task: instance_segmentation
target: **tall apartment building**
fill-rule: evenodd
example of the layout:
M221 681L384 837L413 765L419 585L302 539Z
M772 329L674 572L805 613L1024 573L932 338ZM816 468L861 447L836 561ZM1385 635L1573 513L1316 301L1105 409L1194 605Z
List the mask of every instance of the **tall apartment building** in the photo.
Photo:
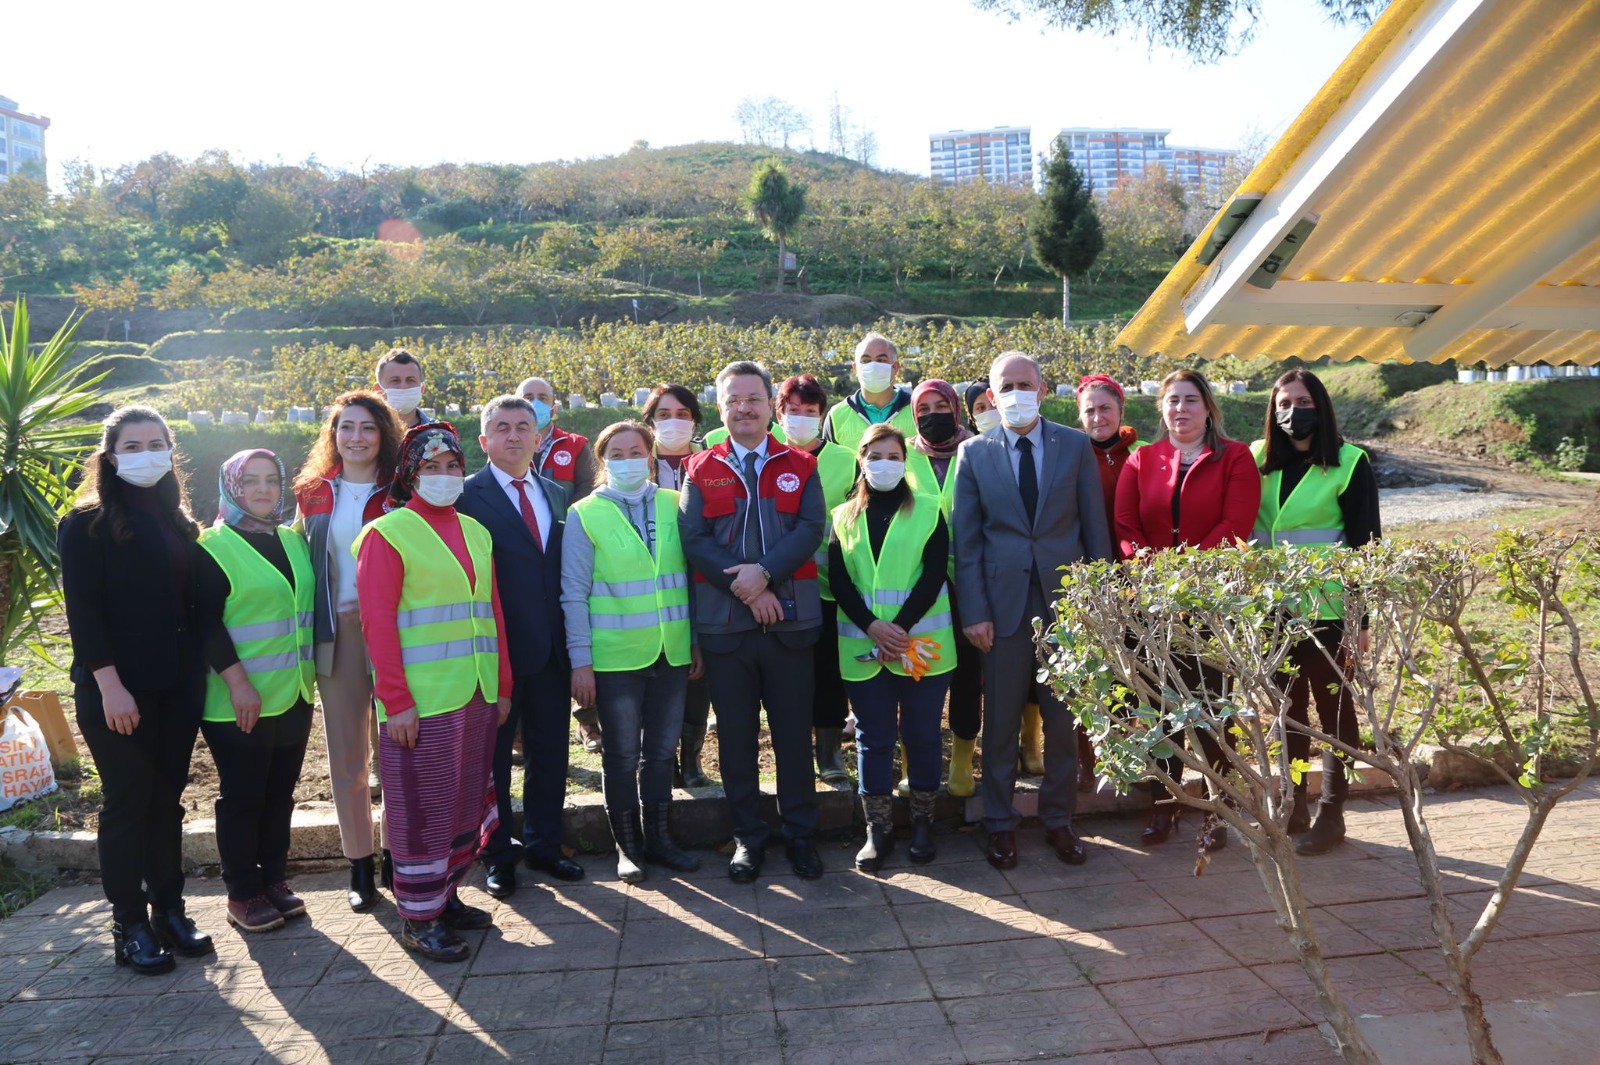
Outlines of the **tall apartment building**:
M930 174L935 181L951 183L983 179L993 184L1004 183L1033 187L1033 156L1030 127L999 127L980 130L958 130L930 134Z
M35 173L42 180L46 175L45 132L50 126L50 119L20 112L16 101L0 95L0 181L8 181L11 175L24 171Z
M1096 194L1105 195L1124 178L1139 179L1154 166L1162 166L1174 180L1190 188L1211 188L1220 183L1223 169L1233 152L1225 150L1173 146L1166 143L1171 131L1166 129L1077 127L1061 129L1058 140L1067 148L1072 163L1083 172Z

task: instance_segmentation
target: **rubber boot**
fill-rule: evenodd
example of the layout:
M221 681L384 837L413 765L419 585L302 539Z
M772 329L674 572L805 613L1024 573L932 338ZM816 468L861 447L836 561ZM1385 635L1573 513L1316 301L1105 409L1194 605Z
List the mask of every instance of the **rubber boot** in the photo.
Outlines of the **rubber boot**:
M1151 781L1149 785L1153 803L1149 820L1141 833L1140 842L1142 846L1151 846L1164 843L1178 826L1183 808L1180 804L1172 800L1165 786L1158 782Z
M841 758L841 749L843 733L843 728L815 727L814 751L818 777L822 782L832 784L840 783L849 784L850 778Z
M1077 743L1077 759L1078 767L1077 790L1081 793L1089 793L1094 791L1096 783L1095 765L1097 760L1095 752L1086 732L1080 724L1075 727Z
M1303 834L1309 830L1311 823L1307 799L1307 782L1303 775L1301 781L1294 785L1293 804L1287 826L1288 833L1292 835Z
M702 768L701 759L706 733L706 726L703 721L698 727L692 728L686 725L680 739L678 764L676 768L676 785L686 788L698 788L710 786L711 781Z
M1322 792L1315 820L1310 830L1296 845L1296 854L1303 856L1314 856L1324 854L1342 845L1346 834L1343 811L1348 792L1348 779L1343 761L1334 752L1323 752L1323 765Z
M913 863L924 864L933 860L937 856L933 832L933 823L937 793L933 791L913 790L910 801L911 807L912 839L907 853Z
M898 747L902 769L902 777L896 786L895 793L901 797L909 798L911 791L909 776L909 762L904 744L900 743Z
M973 774L973 759L976 740L952 736L949 771L947 783L947 791L952 797L965 798L973 796L976 789Z
M875 873L881 869L885 859L893 851L892 796L862 795L861 802L867 824L867 840L856 856L855 864L859 871Z
M640 815L638 808L633 807L617 810L607 807L607 814L617 851L617 875L619 880L631 884L642 882L646 876L642 849Z
M643 854L646 861L667 867L678 872L696 871L700 866L699 859L678 847L672 839L670 833L670 803L666 802L644 803L643 812L644 845Z
M1019 755L1022 772L1030 776L1043 776L1044 770L1042 717L1039 706L1036 702L1030 702L1024 705L1020 734Z

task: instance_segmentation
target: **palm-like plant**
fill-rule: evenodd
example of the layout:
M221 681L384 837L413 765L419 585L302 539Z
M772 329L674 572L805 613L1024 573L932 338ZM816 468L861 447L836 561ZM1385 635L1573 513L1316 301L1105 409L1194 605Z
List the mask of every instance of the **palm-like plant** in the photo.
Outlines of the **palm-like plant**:
M763 235L777 244L779 290L783 288L785 255L788 240L797 227L806 207L806 186L791 180L785 167L777 159L769 159L758 165L743 196L748 217L762 228Z
M37 353L30 351L29 322L25 299L18 297L9 326L0 317L0 659L9 659L21 645L38 648L39 623L60 599L56 524L72 500L72 479L85 453L97 442L99 426L71 420L104 397L97 387L104 374L80 382L81 368L68 368L80 316L71 317Z

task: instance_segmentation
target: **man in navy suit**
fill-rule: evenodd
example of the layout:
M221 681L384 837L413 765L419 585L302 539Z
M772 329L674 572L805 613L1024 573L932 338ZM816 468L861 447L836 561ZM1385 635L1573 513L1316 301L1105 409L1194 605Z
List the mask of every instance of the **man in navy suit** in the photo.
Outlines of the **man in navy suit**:
M524 759L524 821L521 850L529 866L567 882L583 878L583 868L563 854L563 814L568 767L570 673L560 598L561 541L567 502L565 490L554 481L529 472L541 438L532 405L520 397L507 395L493 399L482 409L480 442L490 464L466 480L456 509L480 522L491 533L495 566L513 675L512 712L498 733L493 767L500 821L485 854L487 891L498 899L514 893L518 847L511 834L510 780L513 739L520 726Z

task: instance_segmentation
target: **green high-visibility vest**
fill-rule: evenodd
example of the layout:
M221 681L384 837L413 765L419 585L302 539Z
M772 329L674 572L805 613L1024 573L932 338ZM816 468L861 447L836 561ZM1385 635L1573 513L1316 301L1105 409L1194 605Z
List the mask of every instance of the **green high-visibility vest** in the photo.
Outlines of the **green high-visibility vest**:
M276 531L289 559L294 580L292 586L279 569L229 526L219 524L200 533L199 545L215 559L230 583L230 593L223 609L223 623L252 685L261 696L261 717L279 716L301 699L312 700L315 668L314 609L315 579L307 543L299 533L281 525ZM203 716L206 721L232 721L236 718L227 683L218 673L208 671Z
M959 451L951 460L947 467L944 482L940 484L929 457L913 449L907 453L906 480L912 490L934 498L938 503L948 526L952 523L959 464ZM954 557L954 540L952 536L948 574L952 582L955 574Z
M1282 471L1278 470L1264 476L1261 503L1251 541L1269 547L1292 545L1318 550L1337 549L1345 545L1343 514L1338 500L1349 484L1357 463L1366 453L1354 444L1342 443L1336 467L1310 466L1287 499L1280 505ZM1319 603L1306 605L1322 619L1331 620L1344 618L1343 588L1337 581L1329 581ZM1265 453L1265 440L1258 440L1250 446L1258 465Z
M824 420L823 430L826 435L828 425L832 427L831 441L847 450L853 455L857 452L861 441L871 424L850 405L847 400L842 400L829 409ZM908 443L918 432L916 417L911 403L907 403L886 421L904 435Z
M900 510L892 519L877 558L873 556L864 512L852 522L848 522L843 504L832 511L832 523L852 580L879 620L893 621L921 575L923 550L941 514L930 497L913 493L913 505L909 514ZM955 669L956 661L953 623L946 582L926 614L909 631L912 636L929 637L938 643L940 656L927 675L939 675ZM875 659L863 662L856 658L873 650L874 642L841 611L838 622L841 674L844 680L869 680L883 668ZM888 666L893 673L907 675L897 660Z
M398 608L397 622L405 680L420 717L430 717L466 707L480 689L486 702L494 703L499 695L499 637L493 610L492 545L490 534L475 519L457 514L475 575L471 585L457 557L421 515L403 507L384 514L364 527L351 548L356 556L365 537L377 532L399 553L406 567ZM382 721L388 716L381 700L375 700Z
M825 512L831 512L833 508L843 503L854 485L858 468L856 458L852 452L835 444L824 442L815 456L824 499ZM822 600L833 602L828 580L828 556L827 539L825 536L814 557L818 574L819 590Z
M582 528L594 546L594 565L588 602L593 670L604 672L618 672L649 668L664 654L670 665L682 666L690 663L689 572L678 532L678 492L659 488L652 501L656 546L654 557L639 533L616 503L596 493L571 507L581 517Z

